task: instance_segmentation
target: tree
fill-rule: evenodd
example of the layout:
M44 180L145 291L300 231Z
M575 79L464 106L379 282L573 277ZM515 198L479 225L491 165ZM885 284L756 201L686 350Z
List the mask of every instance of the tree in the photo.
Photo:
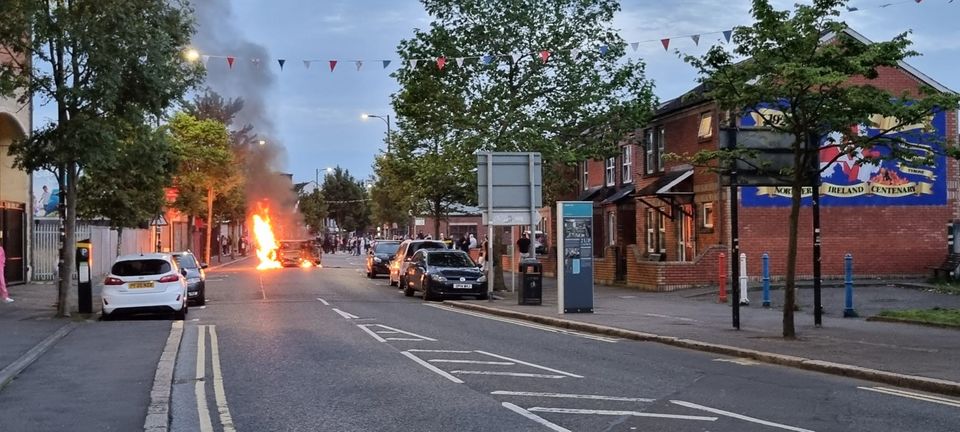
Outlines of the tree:
M847 0L814 0L811 5L798 4L793 12L773 9L768 0L754 0L752 8L755 24L734 28L732 50L716 45L701 57L686 57L698 71L711 96L722 110L729 110L734 119L747 114L758 116L771 130L792 136L793 168L779 173L792 187L783 318L783 337L793 338L795 334L793 315L796 304L795 287L799 216L802 189L821 174L816 168L804 169L799 167L819 167L821 149L837 148L839 155L877 155L870 148L887 148L886 158L899 159L908 164L918 159L917 147L893 134L905 125L925 122L937 109L955 109L960 101L956 95L939 93L925 86L917 93L894 94L876 86L874 82L882 68L896 68L900 60L917 54L907 49L910 43L905 32L886 42L864 44L844 32L846 24L835 19ZM852 125L869 124L873 114L895 119L895 123L873 137L850 133ZM700 152L692 157L695 163L721 162L725 164L734 159L746 157L743 151L721 149ZM844 136L840 142L829 141L820 146L821 138L838 131ZM835 35L834 39L822 44L822 37L828 34ZM859 163L870 163L875 156L863 156Z
M310 233L315 236L322 233L321 229L328 214L327 205L325 201L323 192L319 189L315 187L310 193L304 193L302 186L297 190L299 198L298 205L298 209L304 219L304 223L309 226Z
M188 242L193 245L192 230L192 221L195 216L205 214L208 228L205 237L205 262L210 262L210 253L213 216L213 203L215 198L235 188L239 179L237 175L232 151L229 146L229 135L223 123L213 119L199 120L188 114L178 113L169 121L179 161L175 183L179 193L174 205L188 216Z
M651 83L645 79L643 62L624 58L626 45L610 23L620 3L612 0L421 0L433 20L428 30L416 30L412 38L402 41L398 49L401 58L437 59L417 68L403 68L394 74L402 89L392 97L400 132L413 145L415 154L425 154L435 147L437 154L460 155L454 166L473 164L476 151L540 151L544 161L545 196L548 206L569 181L553 174L578 161L616 154L617 143L626 133L642 125L651 113L654 101ZM504 287L501 267L497 266L494 284L499 290ZM483 58L460 61L459 56L471 56L488 52ZM502 244L499 233L493 242Z
M64 236L61 242L57 316L69 316L68 294L74 262L78 183L81 171L93 163L104 163L118 154L117 147L124 138L123 124L134 124L158 118L200 78L200 66L186 64L180 57L193 31L190 10L178 0L104 0L95 2L74 0L5 0L0 29L0 94L6 97L17 96L22 103L35 98L53 103L57 110L56 119L34 130L30 136L13 144L9 150L18 168L30 171L47 170L56 174L61 192L60 202ZM142 159L141 164L154 163L148 159Z
M376 156L373 167L376 174L370 191L372 220L379 225L384 224L402 226L407 225L414 208L412 195L413 182L409 180L413 177L415 170L409 158L409 154L403 159L397 150L380 154Z
M369 225L369 215L367 193L363 185L352 176L348 171L338 166L331 172L326 174L322 188L323 198L326 202L329 215L336 220L338 229L352 232L364 229Z

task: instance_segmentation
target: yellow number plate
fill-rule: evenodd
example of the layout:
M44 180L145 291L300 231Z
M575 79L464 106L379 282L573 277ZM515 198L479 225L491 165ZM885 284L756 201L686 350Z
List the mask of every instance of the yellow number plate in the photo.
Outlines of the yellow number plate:
M151 281L147 281L145 282L130 282L128 286L131 289L154 288L154 283Z

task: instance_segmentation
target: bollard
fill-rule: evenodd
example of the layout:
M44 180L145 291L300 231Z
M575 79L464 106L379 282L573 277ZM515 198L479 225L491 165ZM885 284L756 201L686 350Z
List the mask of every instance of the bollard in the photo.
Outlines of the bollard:
M762 269L763 291L763 298L762 307L770 307L771 304L770 299L770 281L769 258L769 254L765 252L762 256Z
M725 253L721 252L719 255L718 276L719 294L719 303L727 303L726 282L726 258Z
M745 253L741 253L739 257L740 272L739 273L740 305L749 305L748 290L747 261L747 257Z
M854 317L859 317L853 307L853 260L852 255L848 253L844 256L845 264L845 305L843 315L845 318Z

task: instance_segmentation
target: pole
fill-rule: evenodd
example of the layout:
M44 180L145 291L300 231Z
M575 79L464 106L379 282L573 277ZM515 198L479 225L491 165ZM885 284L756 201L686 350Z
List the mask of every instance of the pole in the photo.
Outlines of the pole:
M535 190L534 157L534 153L528 153L528 174L530 189L529 187L530 210L530 244L529 246L530 256L536 261L536 249L537 245L536 234L536 225L537 209L535 206Z
M771 307L770 294L770 281L769 258L769 254L765 252L762 256L762 271L763 291L763 295L762 306L766 308Z
M718 276L719 294L718 303L727 303L726 280L726 256L722 251L719 255L718 266Z
M739 278L740 300L740 305L749 305L748 290L747 261L747 257L745 253L741 253L739 257L739 263L740 267L739 272L740 274Z
M487 284L488 286L488 301L493 302L494 271L493 252L494 245L493 244L494 231L493 224L493 183L492 179L493 161L493 152L487 152L487 171L486 175L487 181L487 241L486 260L488 268Z
M731 246L732 251L731 255L730 264L732 268L732 272L731 282L739 280L739 269L736 262L736 257L740 254L739 241L738 216L739 199L738 201L737 172L736 161L732 161L730 169L730 184L729 188L730 200ZM740 294L739 290L733 289L732 310L732 323L734 328L740 330ZM737 129L735 128L736 120L731 116L734 127L728 128L729 140L728 149L732 150L736 148L737 134Z
M388 153L391 151L392 147L392 137L390 120L390 116L388 115L386 116L387 130L387 138L388 150L387 148Z
M811 174L812 178L812 192L811 196L812 210L813 236L813 254L814 302L814 310L815 326L820 327L822 324L822 309L821 290L822 286L821 279L821 233L820 210L820 178L819 173L815 168ZM815 135L811 135L809 141L812 148L818 147L818 139Z
M844 258L845 262L845 305L843 315L845 318L858 317L857 313L853 307L853 259L851 254L847 253Z

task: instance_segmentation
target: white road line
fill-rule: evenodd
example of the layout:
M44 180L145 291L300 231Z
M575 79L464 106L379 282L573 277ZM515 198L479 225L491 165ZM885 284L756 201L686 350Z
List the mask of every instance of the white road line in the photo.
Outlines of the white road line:
M221 424L224 432L234 432L235 430L225 394L223 382L219 352L218 338L215 325L209 325L210 334L211 352L213 373L215 396L216 402Z
M450 363L471 364L494 365L516 365L512 362L498 361L485 361L471 360L449 359L431 359L430 362L437 363Z
M670 400L671 403L689 408L700 410L737 419L764 425L779 428L796 432L815 432L810 430L801 428L772 422L751 417L731 412L683 401L675 400Z
M508 376L519 377L557 379L567 378L566 376L560 375L550 375L542 374L524 373L510 372L488 371L455 370L450 372L453 374L486 375Z
M936 396L910 392L902 390L880 387L857 387L860 389L891 395L908 398L960 408L960 400L949 399Z
M323 304L327 306L331 305L328 302L322 298L317 298L317 300L321 302Z
M199 419L200 432L213 432L212 422L209 413L205 389L205 337L206 325L198 325L198 333L195 384L195 394Z
M655 402L657 399L643 398L617 397L615 396L589 395L572 394L550 393L528 392L510 391L495 391L490 394L496 395L519 396L545 397L550 398L566 398L581 399L600 400L613 401L636 402Z
M609 410L596 410L582 409L560 408L538 407L528 408L529 411L534 412L560 413L565 414L584 414L599 415L622 416L646 417L684 420L707 421L717 421L718 417L694 416L656 413L652 413L633 411Z
M400 334L400 332L395 331L379 330L381 331L376 331L376 333L381 334Z
M436 339L431 338L410 332L405 331L390 327L385 325L379 324L378 325L379 327L394 331L425 340L430 341L436 341Z
M644 315L653 317L673 319L682 321L693 322L699 322L695 319L668 315L651 313L646 313L642 315Z
M459 350L452 350L430 349L409 349L408 352L434 353L447 353L466 354L473 353L473 351Z
M387 337L386 340L391 341L424 341L424 339L412 338L403 338L391 337Z
M611 337L607 337L574 331L543 325L531 323L525 321L501 317L472 311L463 310L447 306L432 304L425 304L428 306L452 312L469 315L486 319L508 323L526 327L533 328L559 334L563 334L601 341L611 343L617 343L620 339Z
M578 375L547 367L538 365L531 363L495 354L483 351L476 350L475 352L504 360L510 361L548 371L576 378L583 378L583 376Z
M556 432L571 432L570 430L550 422L543 418L534 414L527 410L508 402L503 402L502 406L529 419L534 421Z
M717 358L712 360L715 362L724 362L736 364L744 366L758 365L762 363L745 358Z
M359 317L349 313L343 311L337 308L333 308L332 310L342 317L346 319L355 319L359 318Z
M371 330L366 327L372 325L372 324L358 325L357 326L366 332L372 337L376 340L380 342L386 342L386 340L375 333Z
M421 365L431 371L455 383L462 384L465 382L436 367L421 359L415 355L406 351L400 353Z

